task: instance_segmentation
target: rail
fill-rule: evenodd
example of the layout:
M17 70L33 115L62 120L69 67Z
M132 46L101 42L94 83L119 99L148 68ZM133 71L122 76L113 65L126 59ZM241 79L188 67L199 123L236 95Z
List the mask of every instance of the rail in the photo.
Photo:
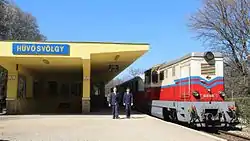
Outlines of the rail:
M229 141L250 141L250 138L242 135L237 134L224 131L220 130L218 130L218 133L222 134L223 136L223 134L228 136L226 138L224 135L224 139L225 138Z

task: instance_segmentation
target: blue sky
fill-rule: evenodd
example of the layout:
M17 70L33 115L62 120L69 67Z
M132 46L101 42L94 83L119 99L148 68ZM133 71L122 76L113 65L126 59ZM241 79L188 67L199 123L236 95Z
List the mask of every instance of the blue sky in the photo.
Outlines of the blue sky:
M204 47L201 42L193 38L195 34L188 29L187 25L189 16L197 10L201 5L200 0L147 0L71 0L14 0L19 7L24 11L32 13L32 15L36 17L42 33L48 37L48 40L75 41L91 41L126 42L141 42L150 44L150 51L131 65L132 67L146 69L156 64L175 59L190 52L203 51ZM123 74L126 74L126 70Z

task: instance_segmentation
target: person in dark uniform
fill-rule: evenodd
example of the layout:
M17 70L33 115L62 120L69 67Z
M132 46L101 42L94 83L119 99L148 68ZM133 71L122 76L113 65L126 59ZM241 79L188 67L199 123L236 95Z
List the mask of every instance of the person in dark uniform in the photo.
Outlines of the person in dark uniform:
M3 111L3 105L4 97L3 92L4 94L3 87L0 87L0 113L4 112Z
M117 90L115 86L113 89L113 91L110 96L109 103L109 107L112 106L112 111L113 119L118 119L119 117L118 109L119 107L119 93L118 95Z
M133 106L133 97L132 93L131 93L129 88L127 88L125 94L124 92L123 101L123 105L125 106L126 116L127 118L131 118L130 117L131 106Z

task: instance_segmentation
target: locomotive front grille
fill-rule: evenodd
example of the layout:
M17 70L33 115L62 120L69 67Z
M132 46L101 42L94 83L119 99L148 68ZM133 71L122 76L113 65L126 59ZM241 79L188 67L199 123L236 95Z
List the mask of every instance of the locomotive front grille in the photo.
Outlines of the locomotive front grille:
M201 66L201 75L215 75L215 64L202 63Z
M217 115L218 111L218 109L205 109L205 114L209 114L208 113L212 114L213 118L214 117Z

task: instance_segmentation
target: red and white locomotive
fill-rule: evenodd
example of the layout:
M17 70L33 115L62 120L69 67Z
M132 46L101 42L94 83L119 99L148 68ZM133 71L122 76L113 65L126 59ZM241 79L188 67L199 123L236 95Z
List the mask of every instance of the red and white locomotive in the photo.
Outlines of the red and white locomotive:
M198 127L223 127L232 126L238 124L238 120L235 111L236 109L235 102L231 101L225 101L223 69L223 57L221 53L203 52L201 53L193 52L178 59L170 62L157 65L144 72L145 79L140 77L136 77L119 85L118 88L130 87L131 88L135 98L135 105L136 109L147 112L152 115L168 121L179 122L183 122Z

